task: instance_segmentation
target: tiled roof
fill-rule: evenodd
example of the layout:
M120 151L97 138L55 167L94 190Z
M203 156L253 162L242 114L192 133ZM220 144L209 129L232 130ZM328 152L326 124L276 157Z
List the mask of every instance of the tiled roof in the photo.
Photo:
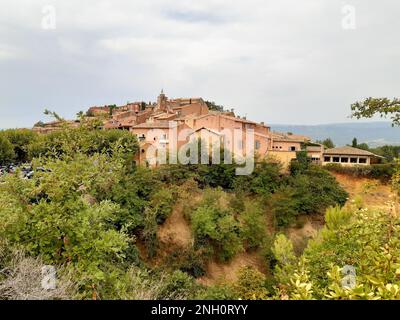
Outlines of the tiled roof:
M170 127L169 125L169 121L158 121L156 122L149 122L143 123L136 125L132 126L133 129L138 128L150 128L148 129L155 128L160 128L165 129Z
M287 134L279 132L274 132L272 133L274 141L278 141L301 142L309 141L312 140L308 137L303 135L289 134Z
M201 127L203 128L200 128L191 133L190 134L190 135L194 134L194 133L202 130L206 130L214 134L221 136L223 136L223 134L222 133L212 129L205 127Z
M325 154L338 155L352 155L365 156L369 156L382 157L368 151L356 148L349 146L343 146L345 147L340 147L328 149L323 153Z
M319 146L307 146L306 149L307 151L314 152L320 152L324 150L323 147Z

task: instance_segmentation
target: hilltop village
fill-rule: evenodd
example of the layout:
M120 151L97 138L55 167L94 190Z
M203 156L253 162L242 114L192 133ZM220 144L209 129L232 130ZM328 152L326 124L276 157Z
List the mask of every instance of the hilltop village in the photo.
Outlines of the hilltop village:
M230 144L233 152L240 152L245 155L246 150L253 149L258 159L262 159L268 157L276 159L286 166L296 157L298 151L304 150L313 162L319 164L336 163L348 166L359 165L367 165L381 162L381 157L367 151L347 146L325 150L323 145L312 142L310 138L305 136L291 133L272 132L270 127L263 122L258 123L236 115L233 109L227 111L201 98L183 98L169 99L162 90L155 103L135 102L120 106L113 105L103 106L94 106L88 109L86 113L87 118L101 119L105 130L112 129L127 130L136 135L140 144L140 151L137 160L142 163L146 162L151 165L157 165L156 154L153 159L145 156L149 147L160 150L169 148L170 144L175 143L178 148L193 138L205 137L211 141L218 140L225 145ZM46 133L61 129L62 120L47 123L37 123L32 130L42 133ZM179 137L184 132L191 132L184 135L184 139L178 140L171 136L171 127L174 127L175 132ZM80 120L66 121L70 127L78 127ZM250 129L254 132L254 138L248 141L245 132ZM242 133L238 136L228 135L236 130Z

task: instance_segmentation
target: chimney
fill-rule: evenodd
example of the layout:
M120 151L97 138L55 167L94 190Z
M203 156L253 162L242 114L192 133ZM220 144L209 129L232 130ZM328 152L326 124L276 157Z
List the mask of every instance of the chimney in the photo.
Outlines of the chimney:
M263 124L264 126L264 122L260 122L262 126Z
M246 116L244 116L243 119L246 120Z

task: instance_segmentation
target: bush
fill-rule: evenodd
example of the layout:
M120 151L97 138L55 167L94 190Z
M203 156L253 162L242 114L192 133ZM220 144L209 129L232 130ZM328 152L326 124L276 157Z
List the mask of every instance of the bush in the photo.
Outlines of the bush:
M206 261L209 256L208 252L202 248L198 249L197 250L191 247L186 248L179 248L170 254L168 256L165 264L169 269L180 270L187 273L195 278L202 277L205 273Z
M0 136L0 165L7 165L11 163L14 160L15 156L13 146L11 143L5 136L1 135Z
M155 212L157 222L159 223L163 223L165 221L172 211L173 206L174 202L174 196L170 189L166 188L161 188L153 193L151 196L149 205L150 205Z
M324 168L332 172L344 174L356 177L361 177L377 179L381 180L385 182L389 181L395 172L396 166L394 163L388 163L384 164L375 164L363 166L359 165L360 166L343 166L339 164L327 164Z
M277 281L281 283L287 282L292 274L296 266L297 259L295 255L293 245L291 241L283 234L280 234L276 236L272 249L271 248L272 252L276 260L276 263L274 271L274 275Z
M120 152L119 156L127 160L132 161L134 155L138 149L138 144L135 136L126 131L120 130L104 130L92 128L84 125L79 126L81 127L75 129L67 128L44 135L41 135L27 146L29 158L48 156L53 157L65 156L70 157L77 153L82 153L88 155L92 155L98 153L106 154L111 156L114 152Z
M238 273L238 279L235 283L233 287L234 292L236 296L240 299L245 300L263 300L268 298L269 293L266 287L266 279L264 275L253 267L245 267L240 269Z
M256 165L254 172L248 176L237 176L234 184L235 188L235 191L243 193L251 193L259 195L269 195L277 190L283 181L281 172L281 168L280 164L264 161Z
M28 153L28 149L30 144L35 142L39 138L38 134L31 130L27 129L10 129L2 132L6 138L10 141L13 146L13 148L15 155L15 162L20 163L26 162L32 160Z
M246 242L247 248L251 249L259 247L262 243L266 235L265 232L266 222L261 205L256 202L247 202L245 205L245 209L240 216L240 219L242 223L241 232L241 236Z
M197 166L198 176L196 178L201 188L210 187L214 188L218 187L222 187L224 189L229 190L233 188L236 177L235 171L236 169L234 165L221 163L222 164L199 165Z
M308 287L312 298L319 299L400 299L400 284L398 275L399 251L399 218L384 211L358 210L349 211L348 209L333 208L327 211L326 220L327 224L322 230L317 238L310 240L301 258L302 264L297 267L289 281L284 284L290 288L303 288ZM354 266L356 274L355 288L344 288L342 282L345 276L341 269L347 265ZM301 274L305 276L303 280L295 278Z
M7 266L2 268L0 272L0 300L46 300L73 299L76 292L76 285L72 279L72 274L64 268L56 266L56 288L50 290L44 289L41 282L43 278L42 269L45 265L42 259L27 256L21 251L13 251L10 255Z
M196 296L196 299L201 300L237 300L238 298L234 290L228 283L223 283L225 284L215 285L206 288L202 291Z
M277 193L272 196L270 204L272 212L274 215L277 226L281 227L286 226L290 224L295 221L295 217L297 216L298 212L297 210L298 206L297 202L295 199L295 190L288 186L281 188Z
M166 299L179 300L189 299L194 296L198 287L195 283L194 279L187 274L183 272L178 270L169 275L162 279L161 287L158 294L156 298L158 300Z
M336 179L325 170L317 166L310 165L309 168L289 177L286 185L276 192L271 199L271 207L276 219L278 226L285 226L293 222L298 214L305 214L322 213L328 206L344 205L347 200L348 196L347 192L337 183Z
M79 289L84 296L91 296L92 286L100 287L106 284L108 280L114 274L111 270L116 269L123 260L131 241L125 232L117 230L110 222L121 213L120 207L116 204L106 200L96 203L88 203L85 199L85 195L107 194L111 185L118 182L118 171L121 167L120 161L112 160L104 155L88 156L76 155L74 160L69 161L53 160L44 161L43 166L51 170L44 172L36 172L31 180L25 180L17 176L8 176L0 186L0 237L8 240L10 246L20 246L29 254L35 256L41 255L45 263L58 264L69 262L74 270L75 278L79 285Z
M221 192L213 192L209 191L205 196L201 204L191 215L191 223L197 246L211 246L218 255L221 260L228 260L231 258L243 249L240 236L240 223L230 211L221 207L219 203Z

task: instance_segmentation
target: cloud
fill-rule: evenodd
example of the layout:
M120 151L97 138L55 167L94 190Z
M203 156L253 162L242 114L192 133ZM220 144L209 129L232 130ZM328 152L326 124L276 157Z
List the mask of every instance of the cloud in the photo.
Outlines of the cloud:
M185 96L200 96L234 108L237 112L250 118L268 123L322 123L347 121L350 103L366 96L375 95L392 97L398 95L400 64L398 60L400 45L397 40L400 23L396 14L400 8L400 3L388 0L372 3L359 0L350 1L356 10L356 30L342 29L342 6L348 2L327 0L240 1L205 0L201 1L183 0L126 1L114 0L63 1L59 0L18 1L4 0L0 14L0 85L3 89L0 98L0 126L30 126L42 117L44 105L70 118L78 111L95 104L118 103L135 100L154 101L160 89L164 88L170 97ZM56 30L41 29L44 5L52 5L56 10Z

